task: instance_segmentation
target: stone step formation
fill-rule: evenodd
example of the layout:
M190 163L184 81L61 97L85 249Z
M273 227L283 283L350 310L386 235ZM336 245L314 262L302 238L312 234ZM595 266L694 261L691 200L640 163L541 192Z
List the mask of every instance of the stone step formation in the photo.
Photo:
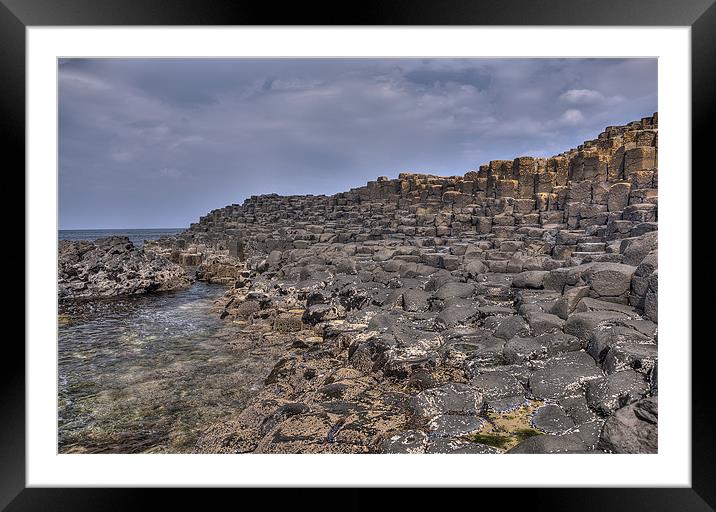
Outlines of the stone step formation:
M240 329L236 343L280 347L267 353L278 360L253 404L230 419L207 430L197 443L197 450L215 452L549 453L606 451L621 453L656 452L657 384L657 310L658 122L656 114L622 126L608 126L597 138L552 158L521 157L493 161L461 176L401 173L396 180L382 177L359 188L333 195L280 196L273 194L249 197L244 203L212 211L180 235L146 245L183 265L197 265L197 278L229 284L225 297L217 305L218 313Z

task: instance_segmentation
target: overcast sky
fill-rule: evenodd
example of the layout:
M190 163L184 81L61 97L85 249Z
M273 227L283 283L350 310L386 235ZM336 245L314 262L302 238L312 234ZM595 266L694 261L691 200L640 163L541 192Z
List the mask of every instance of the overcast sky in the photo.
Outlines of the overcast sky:
M653 59L101 59L72 59L59 62L59 212L61 229L184 227L210 210L262 193L299 194L330 194L360 186L381 175L395 177L404 170L449 175L461 174L491 160L523 155L552 156L596 136L605 126L626 123L657 111L657 60Z

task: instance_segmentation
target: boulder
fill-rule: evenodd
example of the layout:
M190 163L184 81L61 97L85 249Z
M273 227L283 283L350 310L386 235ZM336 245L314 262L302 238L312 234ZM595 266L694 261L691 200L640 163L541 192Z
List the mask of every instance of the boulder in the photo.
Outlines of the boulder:
M488 371L478 374L469 381L470 386L476 388L482 393L485 400L490 401L515 396L523 395L525 390L521 383L510 373L503 371Z
M622 211L628 205L630 192L631 188L631 184L627 182L619 182L611 186L607 194L607 206L609 212Z
M442 330L451 328L458 325L467 324L478 318L479 311L476 305L469 303L464 304L450 305L442 310L438 315L435 321L435 324L437 328Z
M427 422L440 415L449 414L477 416L483 404L483 396L480 391L468 385L452 382L442 386L426 390L411 398L409 402L409 407L416 420L423 422Z
M549 275L549 271L533 270L529 271L521 272L515 276L512 281L512 286L516 288L521 288L542 289L544 286L544 280L547 275Z
M418 430L407 430L394 435L384 440L381 447L381 453L394 454L419 453L424 453L427 447L428 441L428 437L426 433Z
M597 327L606 323L630 318L623 313L611 311L591 311L589 312L575 313L570 316L564 326L564 332L575 336L584 342L586 347L586 342L590 340Z
M631 278L637 268L634 266L616 263L605 262L593 263L586 274L586 280L592 290L599 296L614 297L622 295L630 290L631 284Z
M404 310L410 312L416 312L427 311L429 306L428 301L430 294L420 289L409 289L402 293L402 305Z
M584 382L602 377L603 373L596 365L593 359L584 351L566 353L547 360L543 368L535 370L529 378L529 387L536 399L553 399L581 394Z
M477 416L470 416L451 414L445 414L432 419L427 426L430 437L436 437L451 438L460 437L475 433L481 429L485 425L485 420Z
M490 454L501 453L499 449L491 446L459 439L437 438L429 442L425 453L432 454Z
M600 438L598 448L613 453L629 453L633 454L644 453L657 453L658 449L658 397L652 397L643 399L617 410L605 423Z
M434 295L435 298L442 300L457 298L467 298L472 296L475 292L474 284L457 282L447 282L438 288Z
M562 434L575 426L573 419L569 417L563 408L556 404L547 404L538 408L531 417L531 424L537 429L548 434Z
M653 343L653 339L648 335L636 329L629 325L607 325L599 329L595 330L587 345L587 351L599 364L603 363L606 358L608 352L615 344L649 344Z
M487 267L481 260L473 259L464 264L464 272L469 278L474 279L479 275L484 273L488 271Z
M595 311L608 311L619 312L629 316L637 316L637 312L634 307L614 302L587 297L581 299L573 311L577 313Z
M470 349L467 355L467 360L466 365L468 370L471 368L481 368L487 366L499 365L503 363L503 349L505 344L505 340L491 336L472 338L460 340L462 344L469 344Z
M603 415L609 415L622 407L642 398L649 392L649 385L644 375L632 370L627 370L614 373L588 382L586 389L586 400L591 408Z
M644 304L644 316L648 319L658 324L658 272L656 269L650 276L648 280L648 289L646 293Z
M572 335L561 332L551 332L537 336L537 339L547 347L547 354L551 356L566 352L572 352L580 350L582 347L582 343L580 339Z
M651 251L657 249L658 245L658 231L652 231L628 241L624 241L622 253L623 255L623 263L627 265L638 266Z
M582 453L589 448L578 434L552 435L546 435L531 436L505 453L510 454L545 454L568 453Z
M537 336L551 332L558 332L562 330L564 322L565 321L553 314L538 312L534 312L527 315L527 319L531 333Z
M500 321L499 326L495 329L494 336L502 339L507 340L519 335L524 336L530 333L528 323L519 315L514 315L509 317L505 318Z
M543 358L547 356L547 347L543 344L539 338L531 337L522 337L516 336L509 340L505 345L503 351L503 356L506 363L509 364L521 363L530 360Z
M616 343L610 348L605 357L602 366L606 372L610 374L624 370L633 369L643 373L648 374L655 365L658 357L658 348L656 344Z
M575 309L580 300L589 294L589 286L580 286L578 287L574 287L564 291L563 296L554 303L549 312L566 321L568 317Z

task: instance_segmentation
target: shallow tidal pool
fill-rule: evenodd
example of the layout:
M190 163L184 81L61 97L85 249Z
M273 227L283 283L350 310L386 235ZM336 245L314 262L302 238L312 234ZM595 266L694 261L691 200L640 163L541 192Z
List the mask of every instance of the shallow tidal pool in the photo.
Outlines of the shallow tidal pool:
M192 452L196 438L208 425L242 409L250 397L259 390L266 373L265 362L227 349L225 324L211 311L212 302L224 292L224 286L196 283L189 289L140 297L66 303L61 304L58 321L58 452L63 453L101 453Z

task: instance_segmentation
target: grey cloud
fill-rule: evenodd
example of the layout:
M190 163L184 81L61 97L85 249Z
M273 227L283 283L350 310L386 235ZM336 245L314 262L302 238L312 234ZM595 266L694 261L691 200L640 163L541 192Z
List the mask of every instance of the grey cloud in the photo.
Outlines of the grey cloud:
M405 79L415 83L430 86L438 86L448 83L453 83L471 85L481 90L486 88L490 85L491 76L487 73L476 67L469 67L460 69L447 70L419 69L405 73Z

